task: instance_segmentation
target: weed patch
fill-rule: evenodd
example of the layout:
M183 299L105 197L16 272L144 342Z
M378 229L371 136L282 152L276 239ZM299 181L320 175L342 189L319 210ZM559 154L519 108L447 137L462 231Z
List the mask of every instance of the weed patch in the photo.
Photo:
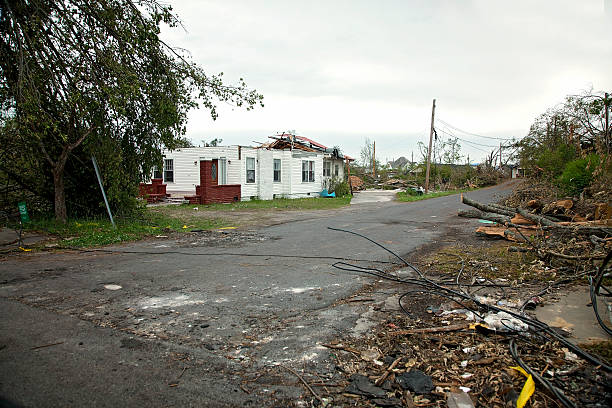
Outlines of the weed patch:
M421 195L413 195L410 193L402 191L397 193L397 201L404 202L410 202L423 200L440 197L452 195L457 194L464 192L472 191L472 189L463 189L459 190L451 190L447 191L435 192L430 193Z
M82 248L100 246L142 239L148 236L153 236L171 232L190 231L197 229L206 230L221 227L228 224L224 221L219 219L208 219L201 217L174 217L151 211L147 211L142 218L137 219L119 218L115 220L117 228L113 228L109 220L99 219L73 219L64 224L53 219L42 219L34 220L26 225L26 229L32 231L38 231L49 234L58 238L58 247L75 247Z

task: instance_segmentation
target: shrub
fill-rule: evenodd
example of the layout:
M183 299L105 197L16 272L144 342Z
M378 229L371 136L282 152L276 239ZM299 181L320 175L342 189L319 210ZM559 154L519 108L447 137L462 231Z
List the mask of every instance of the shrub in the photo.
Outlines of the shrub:
M334 184L332 184L332 192L335 192L337 198L338 197L342 197L350 194L350 188L349 184L345 181L339 181Z
M559 186L570 194L580 194L584 189L590 185L593 179L593 174L600 162L600 157L595 154L591 154L586 157L571 161L566 164L563 171L557 180Z

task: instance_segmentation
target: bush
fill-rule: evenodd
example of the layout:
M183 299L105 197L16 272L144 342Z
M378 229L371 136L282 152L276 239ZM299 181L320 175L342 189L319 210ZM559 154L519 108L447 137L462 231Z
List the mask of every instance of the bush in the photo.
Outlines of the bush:
M591 154L586 157L568 162L565 167L562 173L557 179L558 185L568 193L571 194L580 194L584 189L590 185L593 180L593 174L600 162L600 157L595 154Z
M349 184L345 181L338 181L337 183L333 184L332 185L332 192L335 192L337 198L338 197L342 197L350 194L350 188Z
M542 152L536 162L537 166L543 169L545 175L552 178L559 176L563 171L566 165L570 163L576 156L575 148L572 145L562 144L555 149Z

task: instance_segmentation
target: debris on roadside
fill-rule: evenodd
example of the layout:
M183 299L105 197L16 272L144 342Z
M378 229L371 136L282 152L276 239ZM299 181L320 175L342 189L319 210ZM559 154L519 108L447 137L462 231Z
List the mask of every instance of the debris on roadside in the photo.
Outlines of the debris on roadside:
M332 265L341 270L364 274L405 285L407 291L399 297L399 308L404 314L391 314L364 338L342 339L342 343L327 345L338 370L350 379L351 383L342 394L333 395L334 405L371 407L380 406L515 407L530 406L600 407L612 404L611 361L601 353L592 354L585 349L575 345L556 329L535 318L532 310L542 303L541 297L547 290L534 294L531 290L521 292L513 275L501 276L495 262L456 256L453 270L430 276L387 248L356 232L344 231L365 238L392 254L415 272L414 277L402 278L378 269L338 262ZM591 279L600 283L611 257L609 253L603 263L590 272ZM392 399L401 403L387 403Z

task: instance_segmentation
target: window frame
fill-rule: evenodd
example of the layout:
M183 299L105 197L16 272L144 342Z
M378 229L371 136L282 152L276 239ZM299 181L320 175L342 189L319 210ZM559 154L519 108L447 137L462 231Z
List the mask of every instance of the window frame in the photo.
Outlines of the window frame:
M337 177L339 176L339 164L334 164L334 176Z
M311 160L302 160L302 181L303 183L308 182L315 182L315 162Z
M246 161L245 165L246 169L246 183L250 184L254 184L256 181L255 166L256 168L255 162L255 158L253 157L246 157ZM252 172L252 179L250 182L249 173L250 172ZM252 169L249 168L249 163L253 164L252 165Z
M323 163L323 176L326 177L331 177L331 161L327 160L324 160Z
M282 168L281 159L273 159L273 182L278 182L279 184L282 180L281 175L282 177ZM278 167L277 169L277 165L278 163Z
M164 159L164 163L163 178L164 183L174 183L174 160L172 159Z

